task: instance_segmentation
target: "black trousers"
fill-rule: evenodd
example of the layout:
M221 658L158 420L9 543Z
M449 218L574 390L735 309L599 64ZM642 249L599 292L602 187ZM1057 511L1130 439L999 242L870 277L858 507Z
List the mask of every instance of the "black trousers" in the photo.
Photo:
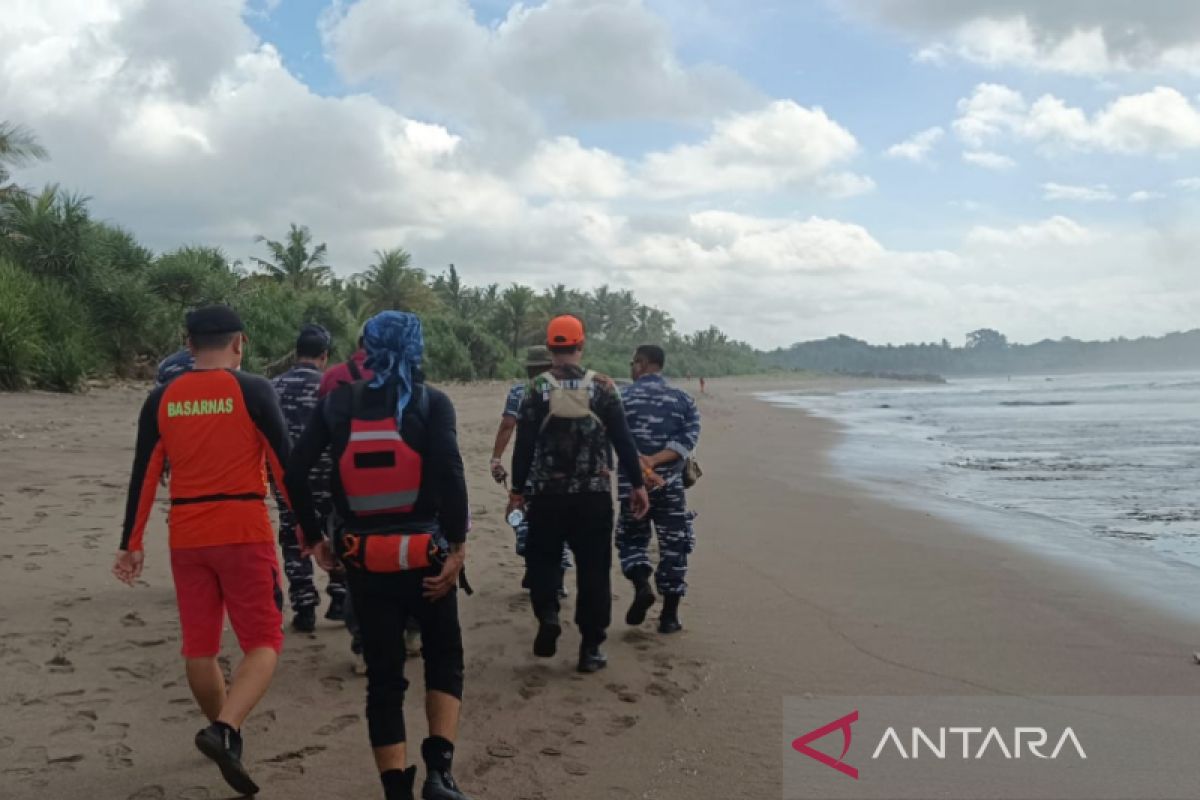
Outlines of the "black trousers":
M349 590L361 636L362 652L367 669L367 698L366 711L371 747L383 747L406 741L403 705L408 683L404 675L406 655L405 636L406 622L411 615L420 625L426 691L439 691L461 699L464 679L464 662L462 638L457 609L457 589L434 603L422 598L421 580L432 574L432 570L417 570L387 575L367 575L350 569L347 574Z
M611 619L611 577L614 513L612 497L605 492L567 495L538 495L529 499L527 514L529 528L525 554L533 613L540 620L557 617L560 608L558 590L562 577L561 561L564 541L575 555L577 587L575 621L586 645L604 642Z

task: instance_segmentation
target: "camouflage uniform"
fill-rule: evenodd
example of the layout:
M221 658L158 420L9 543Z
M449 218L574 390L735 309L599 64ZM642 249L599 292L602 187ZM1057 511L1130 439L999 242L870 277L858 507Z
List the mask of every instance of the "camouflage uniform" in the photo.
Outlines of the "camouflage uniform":
M279 539L284 559L284 570L288 580L289 598L293 610L317 607L321 601L313 579L314 571L311 558L302 557L297 537L296 519L277 491L276 496L280 519ZM318 390L322 375L315 366L301 362L272 381L288 426L289 437L293 446L300 436L318 402ZM311 475L317 509L322 518L327 518L332 509L330 486L332 467L327 452ZM331 573L327 591L331 598L343 598L346 590L342 577Z
M519 382L512 387L507 396L502 416L519 419L521 406L528 384L524 382ZM528 519L523 517L521 523L514 527L515 541L515 550L518 556L524 557L526 550L526 541L528 534ZM562 567L565 571L571 567L570 551L568 546L564 544L562 560Z
M634 568L651 565L648 552L653 524L659 543L659 562L655 575L656 586L662 595L685 595L687 587L686 579L688 555L694 550L693 514L687 508L683 477L684 459L690 456L697 444L700 432L700 418L694 399L682 390L669 386L661 374L644 375L621 391L629 426L641 454L650 455L668 449L680 454L680 458L657 470L666 482L665 486L650 492L651 511L643 520L636 520L628 511L629 482L626 475L620 474L618 493L621 503L621 512L617 527L616 542L622 571L627 577Z
M157 368L156 379L156 388L166 385L178 377L194 368L194 357L186 347L161 360Z

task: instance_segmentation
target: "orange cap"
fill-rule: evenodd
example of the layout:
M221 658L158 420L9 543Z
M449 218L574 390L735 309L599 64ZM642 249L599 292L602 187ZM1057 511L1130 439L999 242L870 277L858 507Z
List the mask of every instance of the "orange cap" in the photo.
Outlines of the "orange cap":
M570 347L583 345L585 339L583 323L577 318L570 315L563 315L552 319L547 328L547 345L552 348L557 347Z

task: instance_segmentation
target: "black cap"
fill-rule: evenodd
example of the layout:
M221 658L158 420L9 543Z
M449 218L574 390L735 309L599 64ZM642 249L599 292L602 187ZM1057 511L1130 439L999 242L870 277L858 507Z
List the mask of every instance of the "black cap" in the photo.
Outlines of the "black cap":
M189 336L204 335L216 335L221 334L243 332L245 327L238 313L226 305L212 305L193 310L186 315L186 328Z
M296 349L300 351L308 349L319 349L323 351L330 350L332 343L332 337L328 330L319 324L310 323L302 326L299 333L296 344Z

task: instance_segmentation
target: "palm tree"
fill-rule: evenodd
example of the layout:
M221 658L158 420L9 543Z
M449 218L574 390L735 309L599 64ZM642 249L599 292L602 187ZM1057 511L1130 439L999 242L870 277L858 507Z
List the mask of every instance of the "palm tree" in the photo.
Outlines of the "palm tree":
M0 233L7 241L7 247L21 264L37 275L82 283L93 264L88 257L89 238L94 228L88 214L86 197L64 193L51 184L36 196L19 191L11 193L0 208Z
M456 266L452 262L449 266L448 273L436 277L433 281L432 287L442 304L456 316L461 318L466 316L467 305L470 299L469 294L471 290L464 286L457 272Z
M297 289L312 289L327 283L333 274L326 262L327 245L322 243L309 250L313 238L307 226L298 226L292 223L284 242L269 240L263 235L255 236L255 241L265 244L271 256L271 260L251 258L257 265L265 270L268 275L280 282L286 283Z
M359 279L367 300L366 309L372 314L387 310L399 310L415 312L425 312L438 307L438 297L426 282L426 275L423 270L410 266L412 256L402 248L394 248L375 252L376 262L360 275Z
M48 158L48 152L38 142L32 132L22 126L7 122L0 122L0 200L20 191L15 185L10 183L11 168L22 166L30 161Z
M514 283L500 295L497 311L497 325L504 334L504 338L510 345L512 355L516 356L524 335L531 329L531 318L536 308L537 298L532 288Z

